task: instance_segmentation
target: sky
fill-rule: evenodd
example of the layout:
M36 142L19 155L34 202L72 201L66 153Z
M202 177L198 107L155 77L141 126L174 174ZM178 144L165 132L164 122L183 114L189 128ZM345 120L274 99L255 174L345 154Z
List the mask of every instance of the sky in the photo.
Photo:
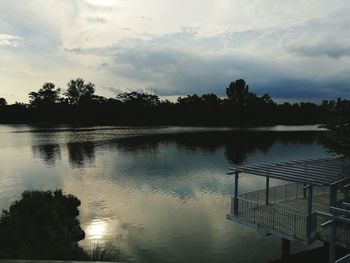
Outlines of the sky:
M116 93L134 91L154 93L163 97L213 93L225 97L225 89L231 81L242 78L249 84L251 91L259 95L267 93L277 100L320 101L324 99L349 98L350 82L350 0L344 0L180 0L0 0L0 97L6 98L9 103L28 101L28 93L37 90L46 82L53 82L64 91L69 80L80 77L96 85L96 94L112 98Z

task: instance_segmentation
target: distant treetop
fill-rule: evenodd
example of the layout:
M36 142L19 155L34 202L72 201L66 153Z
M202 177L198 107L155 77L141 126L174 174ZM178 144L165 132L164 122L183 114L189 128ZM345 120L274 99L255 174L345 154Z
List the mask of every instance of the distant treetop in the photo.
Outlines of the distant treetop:
M69 103L73 105L76 105L91 101L93 99L95 90L94 87L95 85L90 82L86 83L85 82L82 78L77 78L76 80L72 80L67 84L68 88L66 92L64 94L67 98Z

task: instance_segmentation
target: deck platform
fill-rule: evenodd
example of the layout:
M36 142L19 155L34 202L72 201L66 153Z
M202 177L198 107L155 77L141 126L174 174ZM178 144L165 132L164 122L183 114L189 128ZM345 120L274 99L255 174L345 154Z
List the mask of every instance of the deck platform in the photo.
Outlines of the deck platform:
M289 254L290 240L309 245L316 240L321 240L329 243L329 263L346 262L342 259L336 260L336 245L350 249L350 200L349 196L350 186L350 159L339 157L337 158L323 158L277 162L273 163L250 164L232 167L230 174L234 174L234 195L231 199L231 213L227 215L228 219L256 228L261 234L266 235L272 234L282 238L282 257ZM238 181L240 176L248 174L266 178L265 189L239 195ZM276 179L286 184L275 187L270 187L270 179Z
M243 194L238 197L238 209L236 215L234 206L235 202L233 196L231 202L231 213L227 215L227 219L241 223L257 229L260 234L264 235L268 235L272 234L282 238L308 245L318 239L327 242L330 240L330 229L320 227L329 219L316 215L315 211L329 213L329 192L323 188L315 189L315 193L313 199L312 215L308 216L308 198L304 197L302 192L296 190L303 188L295 184L290 184L271 188L268 191L280 193L267 204L264 199L258 197L265 196L265 190L261 190ZM337 244L346 248L350 248L350 225L339 225L337 233Z

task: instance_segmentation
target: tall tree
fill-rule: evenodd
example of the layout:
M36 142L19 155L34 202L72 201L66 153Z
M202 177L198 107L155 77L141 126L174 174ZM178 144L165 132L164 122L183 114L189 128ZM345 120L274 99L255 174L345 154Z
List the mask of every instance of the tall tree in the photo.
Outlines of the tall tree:
M29 101L32 106L46 106L53 105L59 102L60 100L60 90L59 88L55 89L55 84L50 82L48 82L43 84L42 88L39 89L38 92L30 92L29 95Z
M249 92L249 87L243 79L239 79L230 83L229 87L226 88L226 93L230 102L234 104L241 105L245 105L253 94Z
M5 98L0 97L0 106L6 106L7 104L7 102Z
M85 82L82 78L77 78L76 80L72 80L67 84L68 88L66 92L64 94L68 99L69 103L73 105L76 105L84 103L91 101L94 97L95 88L94 87L95 85L90 82L86 83Z

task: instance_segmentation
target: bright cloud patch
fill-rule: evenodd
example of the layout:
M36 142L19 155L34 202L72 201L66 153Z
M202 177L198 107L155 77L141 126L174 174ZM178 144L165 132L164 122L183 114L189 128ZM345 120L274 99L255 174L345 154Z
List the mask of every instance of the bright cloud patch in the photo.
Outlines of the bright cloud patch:
M0 46L14 46L12 47L18 46L21 41L22 41L22 38L16 36L5 34L0 34Z

